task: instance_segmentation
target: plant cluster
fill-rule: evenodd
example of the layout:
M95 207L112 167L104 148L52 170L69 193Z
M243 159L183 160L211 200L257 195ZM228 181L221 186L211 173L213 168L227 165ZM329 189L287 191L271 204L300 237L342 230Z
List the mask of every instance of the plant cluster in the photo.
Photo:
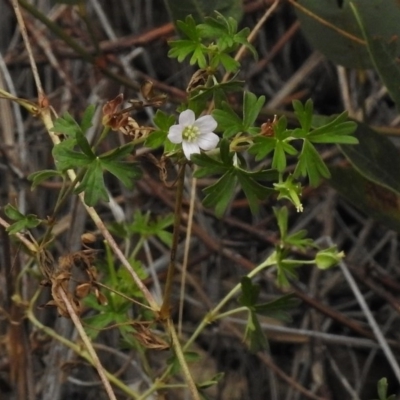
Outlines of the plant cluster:
M235 20L217 13L199 24L190 16L176 24L183 38L171 42L169 56L181 62L188 60L195 70L187 89L187 101L179 106L179 116L172 115L161 109L167 97L154 91L151 82L144 82L140 98L126 103L121 94L104 105L102 119L103 129L92 142L86 137L96 110L91 104L78 122L68 112L53 121L46 107L35 108L54 141L53 155L55 168L36 172L30 176L33 189L48 179L59 180L62 185L53 214L46 219L30 214L25 215L11 204L3 209L9 220L8 232L25 243L39 265L47 284L52 287L53 300L50 305L55 305L63 317L79 316L83 305L92 312L82 320L83 328L80 333L89 347L102 330L117 327L125 346L139 350L145 360L146 349L171 349L171 356L161 372L144 391L135 391L121 380L106 373L105 377L131 398L144 399L156 392L178 387L172 384L174 375L182 373L193 398L198 399L206 394L205 389L221 380L221 374L203 382L193 382L188 362L197 358L189 349L208 324L244 310L248 316L244 339L253 352L267 347L267 342L258 320L259 314L288 319L288 310L296 306L297 302L290 293L267 303L259 300L260 289L254 278L268 268L275 268L277 285L288 288L297 277L296 271L303 265L315 265L321 269L327 269L339 263L344 254L334 246L322 249L303 231L291 232L289 228L289 208L293 207L299 212L303 211L302 196L303 184L317 186L322 180L330 177L330 172L318 150L318 145L335 144L355 145L359 141L353 136L357 123L348 120L346 113L322 119L313 117L313 102L292 102L297 124L290 127L284 115L261 123L260 115L266 98L247 91L244 82L239 79L240 59L234 55L242 48L256 57L255 49L248 40L249 29L239 30ZM206 315L192 335L183 343L178 337L172 317L170 297L175 271L176 255L182 211L183 185L186 178L185 170L189 170L194 178L211 178L214 182L203 189L203 206L213 208L216 216L222 217L239 192L245 197L252 213L257 213L260 207L270 207L279 227L279 239L270 255L248 274ZM156 150L158 166L170 163L175 167L176 214L153 219L148 213L136 212L131 222L118 222L106 227L93 208L110 199L104 174L110 174L130 190L142 177L140 158L134 153L142 146ZM90 240L83 241L87 247L82 251L60 259L56 269L50 255L53 229L63 203L71 195L80 196L94 222L106 239L104 260L97 259ZM163 300L156 299L142 282L147 276L137 256L149 238L157 236L171 251ZM100 375L103 370L98 359L39 323L33 312L37 294L27 308L27 316L31 322L76 351L96 367ZM140 126L131 113L149 106L158 108L152 126ZM114 131L122 132L129 138L128 143L105 152L102 145ZM71 293L69 285L73 268L84 270L86 278ZM45 234L38 239L25 233L39 226L44 228ZM127 242L124 255L109 232ZM232 101L238 92L242 94L242 107L238 108ZM386 398L385 392L380 388L380 398ZM289 161L293 167L290 172L287 168ZM26 101L27 110L34 111ZM133 237L136 242L130 249ZM266 205L267 197L273 199Z

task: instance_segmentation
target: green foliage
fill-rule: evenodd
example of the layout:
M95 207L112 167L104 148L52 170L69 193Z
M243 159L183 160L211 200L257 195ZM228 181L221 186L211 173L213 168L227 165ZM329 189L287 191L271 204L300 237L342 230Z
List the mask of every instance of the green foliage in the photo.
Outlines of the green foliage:
M30 229L36 227L40 224L41 220L37 218L37 216L33 214L29 214L25 215L23 214L16 208L10 204L8 204L4 207L4 211L7 217L8 217L15 222L10 225L6 230L11 234L15 234L26 229Z
M214 206L217 215L221 216L226 209L233 196L237 183L240 184L248 201L252 212L257 212L258 208L258 201L263 200L274 191L270 188L259 183L258 180L270 180L276 178L276 172L269 170L265 170L257 172L250 172L240 167L238 158L236 153L229 151L229 144L227 140L221 141L221 151L219 157L213 157L206 154L194 155L192 157L194 162L199 166L194 175L199 178L212 174L222 174L218 181L204 190L206 196L203 202L206 207Z
M104 182L104 171L108 171L116 177L128 188L132 188L135 182L141 175L141 171L134 163L123 160L133 151L134 146L130 144L119 147L101 155L96 155L85 137L85 133L90 126L94 111L94 107L89 106L85 112L80 125L75 121L71 115L67 113L55 121L53 131L64 134L68 137L53 148L53 155L57 169L62 172L64 172L70 169L80 168L80 173L83 177L80 183L75 189L75 193L85 192L85 203L90 206L94 206L101 200L108 201L109 197Z
M103 109L103 130L94 145L88 141L87 133L96 109L91 105L85 110L79 124L68 112L54 121L54 131L62 141L53 148L56 171L39 171L30 176L33 189L45 180L54 178L66 180L71 169L77 176L71 186L74 194L84 193L84 202L93 207L100 201L109 201L104 175L110 173L127 188L132 188L142 172L132 160L135 146L143 143L151 149L163 148L162 163L167 158L183 171L186 166L194 163L194 176L199 178L212 177L215 182L204 189L204 207L214 207L216 216L222 216L236 195L245 195L252 213L257 213L260 205L271 194L276 194L277 201L288 200L300 211L304 210L301 201L302 187L300 178L305 177L314 186L331 173L316 149L321 144L339 144L349 153L348 146L358 143L357 137L351 136L357 125L347 119L346 112L326 119L313 117L313 105L310 99L304 104L294 100L293 107L300 126L292 129L284 116L260 125L259 116L266 99L244 90L243 83L238 79L240 64L233 56L242 45L256 56L254 48L248 41L249 28L238 31L238 19L216 12L212 19L205 8L236 7L238 0L190 1L178 3L170 0L171 9L194 7L196 14L176 23L183 37L171 43L169 55L181 62L188 59L190 64L198 68L187 87L188 99L177 109L190 110L198 117L211 110L213 115L192 124L190 120L175 127L176 116L158 110L153 121L156 128L147 127L139 132L147 135L104 153L99 153L99 145L106 137L110 129L136 133L134 120L129 113L147 106L159 106L166 97L153 94L151 83L142 87L143 101L131 100L132 106L124 109L122 94L108 102ZM152 326L163 327L174 338L169 319L170 299L166 298L160 309L152 295L132 280L132 273L138 280L147 278L147 273L137 258L146 240L154 236L171 249L171 262L167 277L165 294L169 292L174 276L174 259L178 234L170 231L178 226L182 203L176 205L177 215L151 217L150 213L135 211L131 221L111 224L110 231L124 240L123 252L132 269L130 274L116 262L106 241L104 258L92 267L91 249L80 252L89 260L85 269L90 281L78 285L80 291L68 293L74 301L77 296L91 312L83 319L86 331L93 341L105 329L118 329L122 345L137 349L144 358L147 345L154 339L155 348L166 348L151 331ZM297 278L297 269L307 263L322 269L327 269L338 263L344 255L334 246L320 251L304 230L291 233L289 229L289 213L286 207L273 208L281 236L272 256L255 268L259 271L274 264L277 269L277 284L289 287L290 280ZM260 302L260 286L252 282L253 270L209 314L222 317L235 311L219 312L241 290L238 301L248 314L245 339L252 351L264 349L268 344L259 321L259 315L290 321L289 311L298 304L291 294L266 302ZM196 361L200 355L183 349L172 340L172 355L158 382L149 388L148 394L169 385L170 376L180 372L188 375L181 359ZM14 222L8 229L11 234L34 227L43 222L32 214L24 215L10 205L5 207L6 215ZM367 170L365 175L396 191L394 180L390 173L379 177L381 166L366 168L351 149L349 159L361 169ZM241 111L230 104L228 92L243 90L243 106ZM219 381L221 374L196 385L200 392ZM64 184L55 211L71 192ZM206 316L189 342L193 342L208 322ZM303 259L292 259L293 249L304 254ZM293 173L287 172L289 162L295 168ZM316 257L305 257L311 248ZM181 129L186 123L188 129L183 137ZM91 214L98 226L103 223ZM212 131L221 132L222 140ZM51 235L51 225L44 238ZM265 169L264 165L271 165L272 169ZM87 290L95 293L86 296ZM61 274L58 278L62 281L65 277Z
M347 113L345 112L334 118L328 123L315 129L311 127L313 106L311 100L308 100L304 106L298 101L293 102L295 113L300 123L301 127L296 129L292 132L293 137L303 140L303 144L294 174L295 179L301 176L308 176L311 186L317 186L322 178L330 178L330 172L313 144L320 143L334 143L357 144L358 140L350 135L356 130L356 124L351 121L347 121Z
M332 143L358 144L356 137L351 136L356 128L356 124L351 121L347 121L347 114L343 113L319 127L313 127L313 103L309 99L304 106L298 101L293 101L293 107L301 127L293 130L287 129L287 121L285 117L281 117L277 122L273 124L273 136L267 136L260 135L255 138L249 152L255 156L256 160L262 160L273 151L272 167L282 174L286 170L288 156L297 156L298 161L292 178L288 178L285 183L279 182L275 187L280 193L280 198L287 198L293 202L299 209L299 203L293 195L296 191L299 196L299 189L296 183L293 182L293 178L308 177L311 185L317 186L322 178L329 178L330 176L328 168L315 148L314 144L323 143ZM291 143L296 140L302 141L303 143L300 154Z
M245 334L245 340L248 344L251 351L255 352L263 349L267 347L267 341L257 317L258 314L284 320L289 322L291 318L287 311L298 305L298 301L294 298L292 294L289 294L272 301L264 303L257 303L258 301L260 289L259 285L253 284L249 277L243 277L241 281L241 294L238 300L240 304L248 309L248 317Z
M278 224L280 236L280 246L293 247L297 248L299 250L304 251L308 248L313 246L313 242L312 239L306 238L307 230L301 230L291 234L288 233L288 210L286 206L281 208L274 208L273 210Z
M289 142L294 139L291 136L291 131L286 129L287 127L287 120L283 115L273 127L274 136L270 137L260 136L254 139L254 144L249 151L256 156L256 160L264 159L267 155L273 152L272 167L282 173L286 168L287 163L286 154L291 155L296 155L297 151Z
M135 234L137 234L146 239L151 236L156 236L165 244L170 247L172 243L172 233L167 230L173 223L174 219L173 213L163 217L159 215L156 220L150 221L150 213L142 213L138 210L136 210L131 223L118 223L112 224L111 229L115 234L123 238L128 238Z
M229 138L240 133L247 133L251 135L259 133L259 128L253 126L265 101L264 95L258 98L252 93L245 91L243 97L243 118L239 117L234 110L230 107L228 103L222 102L221 109L217 109L212 113L218 124L219 129L223 131L223 137Z
M154 118L154 123L158 129L152 132L151 133L146 140L145 143L146 146L154 149L159 147L168 143L167 138L169 128L173 125L175 120L174 116L165 114L162 110L157 110L156 114ZM166 152L172 149L166 148L165 149Z
M226 18L221 14L217 12L215 18L207 17L204 24L196 25L194 18L190 15L186 17L185 21L177 21L177 26L186 39L177 40L170 43L171 48L168 54L170 58L177 58L180 63L185 59L190 56L189 65L196 65L202 69L208 69L216 71L219 66L223 66L226 71L231 72L235 72L239 69L239 64L230 54L237 50L239 46L244 45L255 55L256 53L254 48L247 40L250 29L246 28L237 33L237 23L235 19L231 18Z
M28 178L29 181L32 181L31 189L33 190L34 189L43 182L51 178L56 177L64 177L64 175L62 172L54 170L40 170L29 175Z
M300 260L293 260L289 258L290 249L295 248L301 251L304 251L309 248L315 247L312 239L306 238L307 233L304 229L291 234L288 233L288 210L285 206L279 209L274 207L274 213L277 220L280 234L280 242L275 246L277 266L277 282L279 286L285 287L289 287L289 279L296 279L297 277L296 269L307 262Z
M85 329L89 337L93 340L97 337L100 332L110 325L117 325L120 332L126 343L128 343L133 347L137 347L137 343L133 338L132 334L135 330L131 325L132 321L128 311L132 308L132 304L129 298L133 298L141 300L143 297L127 270L123 268L116 268L109 253L105 265L99 265L100 269L104 271L103 285L113 288L113 291L103 291L107 300L106 304L100 304L92 293L84 299L85 305L96 311L95 315L84 318ZM142 267L140 262L131 260L131 265L140 278L144 279L148 276ZM127 296L123 298L120 294Z
M274 183L275 190L279 193L278 200L283 199L287 199L295 206L297 211L299 212L303 211L303 207L300 199L302 188L299 182L295 181L293 175L289 175L286 180L278 183Z
M265 199L267 195L271 193L271 188L261 185L260 180L268 180L273 176L279 176L279 181L273 184L274 190L278 192L278 199L286 199L292 202L298 211L302 211L301 197L301 184L296 180L302 176L308 177L312 186L318 185L321 179L331 177L328 168L315 148L314 144L325 143L337 143L354 144L358 143L357 138L351 136L356 127L355 123L347 120L347 114L343 113L330 119L320 126L314 126L313 119L313 105L310 99L304 106L298 101L292 102L301 127L292 130L287 128L287 121L284 116L272 124L273 134L266 136L255 126L256 120L265 100L262 95L259 99L252 93L244 92L243 99L243 113L241 118L225 101L221 105L221 109L217 109L212 113L225 139L220 142L220 156L203 154L194 156L190 159L199 167L195 174L198 178L213 174L223 174L216 183L204 189L205 194L204 205L214 207L217 215L221 216L228 206L238 183L240 184L249 202L250 207L253 213L258 211L258 201ZM238 152L247 147L250 154L255 156L256 161L263 160L272 152L272 168L277 171L278 175L271 170L255 172L248 171ZM297 156L298 161L293 175L283 176L286 169L288 156ZM290 142L298 140L303 142L300 154ZM228 139L232 140L228 151Z
M226 102L228 93L242 91L243 89L243 81L238 80L234 77L226 82L216 82L212 85L200 84L196 86L190 90L190 96L188 104L188 108L192 109L198 116L207 106L207 102L211 100L214 102L217 109L222 107L223 102L227 103Z
M379 399L377 400L395 400L396 396L395 394L388 396L387 392L388 388L387 378L382 378L378 381L378 385L377 386Z

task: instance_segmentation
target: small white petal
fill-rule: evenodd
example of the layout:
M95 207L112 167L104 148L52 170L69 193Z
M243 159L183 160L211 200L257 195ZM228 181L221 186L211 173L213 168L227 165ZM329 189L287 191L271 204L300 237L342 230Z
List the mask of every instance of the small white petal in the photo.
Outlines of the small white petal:
M195 115L193 111L189 109L188 109L179 114L179 124L182 125L186 126L189 125L193 125L195 121Z
M196 144L202 149L207 151L216 148L217 145L220 139L219 136L212 132L208 132L210 133L200 135L197 139Z
M200 151L199 147L197 143L191 143L184 141L183 141L182 145L183 151L187 159L190 160L191 154L200 153Z
M185 126L179 125L174 125L169 128L168 139L173 143L181 143L182 141L182 134L184 127Z
M201 133L205 133L212 132L216 129L217 125L217 123L215 119L210 115L206 115L201 117L194 122L194 125L198 127L199 128Z

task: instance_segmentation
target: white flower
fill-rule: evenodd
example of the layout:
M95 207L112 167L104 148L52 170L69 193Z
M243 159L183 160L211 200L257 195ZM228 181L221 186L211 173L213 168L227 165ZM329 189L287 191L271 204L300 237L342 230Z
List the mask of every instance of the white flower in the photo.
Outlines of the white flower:
M179 115L179 124L170 127L168 135L168 139L173 143L182 143L183 151L187 159L190 159L191 155L196 153L200 153L200 149L208 151L207 150L215 149L219 141L219 137L212 131L217 127L217 123L213 117L209 115L202 116L196 120L194 112L188 108Z

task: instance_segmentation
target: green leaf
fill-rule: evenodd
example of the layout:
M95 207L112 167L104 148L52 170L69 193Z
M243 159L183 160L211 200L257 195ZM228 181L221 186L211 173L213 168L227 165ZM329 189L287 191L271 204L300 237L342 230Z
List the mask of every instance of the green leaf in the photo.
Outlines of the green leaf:
M276 138L259 136L260 137L255 137L253 142L254 144L250 147L249 152L251 154L255 155L255 160L258 161L262 160L270 153L275 150L276 144Z
M242 293L238 299L239 304L249 309L250 314L254 312L255 313L281 319L290 322L291 318L287 311L292 309L298 305L299 301L291 294L285 295L269 302L256 304L259 297L260 288L259 285L254 285L249 277L246 276L241 279L241 287ZM252 317L249 314L249 318L251 317L250 326L250 330L254 328L257 332L257 327L252 325L256 324L254 320L255 315Z
M4 211L7 217L8 216L10 219L15 220L19 220L24 219L25 216L15 207L10 204L8 204L4 207Z
M259 206L258 201L262 201L266 199L270 195L275 191L270 188L264 186L255 180L253 173L237 168L236 171L236 176L243 191L247 199L248 199L250 208L252 213L255 214L258 212Z
M99 158L96 158L88 167L84 176L82 180L79 185L75 189L75 193L80 193L85 191L84 200L87 205L93 207L101 200L108 202L109 199L107 191L105 187L102 168L102 164Z
M32 190L36 188L42 182L54 177L63 177L63 174L59 172L61 171L51 170L42 170L31 174L28 176L28 180L33 182L31 188Z
M275 216L277 220L278 226L279 228L281 241L284 242L287 235L288 227L288 211L287 207L283 207L279 208L273 207L273 211Z
M347 112L343 112L328 123L320 127L315 129L306 136L311 142L316 143L326 143L349 144L358 144L357 137L351 136L355 131L357 127L356 123L352 121L347 121Z
M289 175L286 180L278 183L273 184L275 190L279 192L278 200L282 199L286 199L290 201L295 206L297 211L299 212L303 211L303 207L300 198L302 191L301 185L299 182L295 181L293 176Z
M306 238L307 232L306 230L300 230L290 235L288 235L285 239L285 244L295 247L300 250L305 251L308 249L306 248L314 247L314 242L311 238Z
M245 91L243 98L243 125L246 131L253 126L264 104L265 100L265 96L260 96L258 99L253 93Z
M81 131L80 131L76 133L76 142L78 146L86 157L90 160L94 159L95 155L91 148L90 144L88 142L87 138L85 137Z
M377 133L364 124L359 123L356 130L355 135L359 142L358 146L340 146L341 150L356 170L369 180L400 194L400 181L398 172L400 171L400 155L399 151L393 143L387 138Z
M377 385L379 400L395 400L396 396L394 395L390 395L389 397L387 393L388 389L388 385L387 380L386 378L382 378L378 381L378 385Z
M227 138L231 137L239 133L244 131L244 126L243 128L242 120L230 106L227 102L222 102L221 109L217 109L213 111L212 115L218 123L218 128L223 131L223 137Z
M205 56L207 53L207 47L201 43L200 35L200 31L195 22L192 16L188 13L184 21L178 21L177 25L180 31L186 35L189 39L176 40L169 43L171 48L167 55L172 58L177 58L180 63L191 54L190 62L191 66L197 63L200 68L206 68L207 64Z
M107 152L102 154L99 158L104 162L107 162L119 160L128 155L132 153L134 148L134 144L129 143L124 145Z
M94 105L89 105L86 109L83 115L80 126L82 131L83 135L85 135L87 131L92 125L92 121L96 108L96 106Z
M237 181L233 170L230 170L223 175L216 183L208 187L203 190L206 195L203 201L204 207L215 207L215 212L218 217L222 216L224 212L228 206L233 196Z
M193 155L191 159L199 168L195 171L194 176L199 177L203 177L207 175L224 174L214 184L208 187L203 190L206 195L203 202L206 207L215 207L216 211L216 215L221 216L228 206L234 195L237 182L239 182L248 200L252 212L256 213L258 209L258 200L264 200L269 194L274 193L272 189L261 185L260 181L275 179L277 176L276 171L270 171L272 170L253 172L247 171L237 166L238 162L237 154L229 151L229 143L226 139L222 139L220 146L220 159L203 154L199 154Z
M133 222L125 226L124 230L120 236L125 237L127 235L123 232L128 232L130 234L139 234L144 237L157 236L166 244L171 247L172 241L172 233L166 230L168 228L173 224L174 220L173 214L170 214L163 217L159 216L155 221L151 221L149 213L142 214L140 211L136 211L133 218Z
M215 54L210 65L211 68L217 69L219 65L223 66L227 72L233 73L239 70L240 64L239 62L229 55L225 53L218 53L216 54Z
M167 55L172 58L177 58L180 63L188 56L193 53L189 61L191 66L197 63L200 68L206 68L207 64L206 60L205 55L207 48L203 45L194 43L188 40L180 40L170 43L171 48Z
M116 161L108 162L101 159L101 166L116 177L123 183L126 188L131 189L133 188L136 181L142 176L142 172L140 168L136 164L128 162L120 161Z
M249 92L245 91L243 95L243 115L241 119L228 103L222 101L221 108L214 110L213 115L218 123L218 127L223 131L223 136L227 138L241 132L246 132L253 135L259 133L259 128L253 126L264 103L266 97L262 96L258 99L255 95Z
M302 150L300 155L293 175L296 179L300 176L308 176L311 186L317 186L320 182L321 178L329 178L330 174L328 168L315 148L308 140L304 140Z
M74 144L72 140L66 140L54 146L52 152L55 162L55 164L58 170L63 172L69 169L74 169L87 166L89 164L93 161L92 157L89 158L87 155L73 150L71 148Z
M158 129L150 133L145 142L145 146L155 149L163 145L166 141L169 130L170 127L174 124L175 120L174 116L165 114L162 110L157 110L156 114L154 118L154 123Z
M25 215L23 214L16 208L10 204L7 204L4 208L5 214L12 220L17 221L5 229L11 234L14 234L26 229L30 229L35 227L39 225L41 221L37 216L33 214L29 214Z
M76 138L76 133L81 132L81 128L79 125L71 115L67 111L63 116L58 118L54 121L54 125L52 129L52 131L58 134L62 133L71 138Z
M298 279L296 270L301 264L300 262L291 260L286 258L286 254L285 257L278 258L277 267L277 282L280 287L289 287L290 285L289 278L294 279L294 280Z
M208 17L206 18L205 23L198 25L199 31L202 38L209 38L213 40L217 39L217 45L220 50L224 50L233 46L235 42L234 41L234 35L237 30L237 22L232 18L224 18L221 14L216 11L216 18Z
M254 311L259 314L273 318L279 319L285 322L291 322L292 319L290 314L287 312L292 310L299 305L299 300L292 294L288 294L266 303L256 304L254 307Z
M85 330L89 337L93 340L98 336L102 329L106 328L109 325L114 322L114 317L113 313L107 312L96 314L96 315L84 318L84 326Z
M250 309L255 305L258 299L260 290L260 286L258 285L253 284L250 278L246 276L244 276L241 280L241 290L242 292L238 299L239 304L246 307Z
M209 99L213 97L216 103L216 109L219 109L221 107L222 99L226 99L226 94L229 92L235 92L242 91L244 82L236 79L236 75L233 78L226 82L222 82L216 83L211 86L201 85L195 87L190 93L190 102L197 103L197 102ZM193 110L194 108L189 104L189 108Z
M191 161L193 161L196 165L201 167L195 171L193 175L198 178L201 178L209 175L218 174L222 174L226 172L226 171L230 169L229 167L223 164L218 160L214 158L203 153L202 155L193 154L191 157Z
M257 161L264 159L272 150L274 153L272 163L272 168L277 169L280 173L285 171L287 163L286 154L291 155L297 154L297 150L288 142L294 139L291 137L292 131L286 129L287 125L287 119L283 115L273 127L274 132L274 136L271 137L259 136L254 139L254 144L250 147L249 152L255 155Z
M248 320L246 325L245 336L244 340L248 345L251 352L257 352L265 349L268 347L268 343L263 331L258 320L255 312L250 311L248 314Z
M313 111L313 101L309 98L303 107L303 104L298 100L294 100L292 103L293 109L294 107L294 112L296 116L299 121L302 128L306 133L310 131L312 123Z

